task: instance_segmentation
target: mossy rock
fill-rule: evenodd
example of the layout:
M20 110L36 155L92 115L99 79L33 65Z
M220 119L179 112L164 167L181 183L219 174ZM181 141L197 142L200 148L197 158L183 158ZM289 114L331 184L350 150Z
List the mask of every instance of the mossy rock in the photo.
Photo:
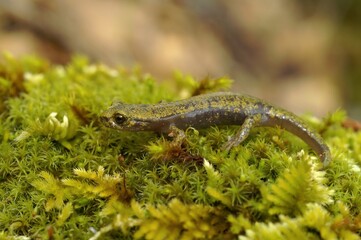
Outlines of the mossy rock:
M111 68L100 64L91 64L85 57L76 56L67 66L53 66L44 60L36 57L15 58L5 53L0 65L0 142L0 239L225 239L359 239L361 231L361 171L361 132L342 126L347 114L340 110L320 120L306 115L303 119L322 135L332 152L333 159L327 170L322 168L319 160L308 146L296 137L279 129L259 128L252 130L250 137L240 145L228 152L220 150L220 146L238 129L234 126L212 127L203 130L187 129L185 141L179 142L151 132L117 132L100 125L98 115L115 100L131 103L156 103L163 100L170 101L188 97L192 95L228 87L231 82L228 78L208 79L198 82L191 77L177 73L171 83L157 83L150 75L144 74L138 69Z

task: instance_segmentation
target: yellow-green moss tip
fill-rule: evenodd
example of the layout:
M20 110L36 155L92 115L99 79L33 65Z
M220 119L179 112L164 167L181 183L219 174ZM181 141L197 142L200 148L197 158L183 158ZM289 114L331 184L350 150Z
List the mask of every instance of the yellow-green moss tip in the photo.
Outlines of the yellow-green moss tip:
M358 239L361 232L361 206L357 197L361 192L361 133L341 126L346 115L341 109L321 120L305 116L304 120L320 133L331 149L333 160L327 170L320 170L319 160L302 141L282 130L265 128L253 129L245 142L227 152L219 149L225 141L238 130L233 127L214 127L202 130L188 129L182 141L150 133L115 132L100 125L97 116L116 99L131 103L156 103L162 100L170 101L187 97L194 93L212 91L229 85L228 79L208 80L198 83L192 77L178 74L175 78L182 91L175 91L176 87L159 84L150 75L141 73L138 69L110 68L102 64L91 64L85 57L77 56L66 66L51 66L44 60L32 56L18 60L7 54L1 62L0 67L0 238L4 239L115 239L132 239L136 238L155 239L204 239L219 236L223 239L285 239L289 238Z

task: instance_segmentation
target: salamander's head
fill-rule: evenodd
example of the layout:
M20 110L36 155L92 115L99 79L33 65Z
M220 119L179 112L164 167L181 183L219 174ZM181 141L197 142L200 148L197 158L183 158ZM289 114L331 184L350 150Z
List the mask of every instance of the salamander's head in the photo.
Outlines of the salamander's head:
M143 109L147 109L147 105L141 104L128 104L117 102L110 107L100 115L100 120L105 126L119 130L132 131L141 131L152 130L150 127L151 122L147 119L146 113Z

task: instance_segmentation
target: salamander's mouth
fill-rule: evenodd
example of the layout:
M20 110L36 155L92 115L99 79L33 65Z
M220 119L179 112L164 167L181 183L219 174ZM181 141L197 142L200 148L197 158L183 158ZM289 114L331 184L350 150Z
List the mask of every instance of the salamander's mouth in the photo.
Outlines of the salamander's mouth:
M108 123L110 127L115 128L119 128L117 124L113 121L109 121Z
M102 123L104 125L108 127L115 128L117 127L114 121L107 117L103 116L102 117L101 115L100 120Z
M100 116L99 118L100 120L103 124L107 124L109 119L109 118L104 116Z

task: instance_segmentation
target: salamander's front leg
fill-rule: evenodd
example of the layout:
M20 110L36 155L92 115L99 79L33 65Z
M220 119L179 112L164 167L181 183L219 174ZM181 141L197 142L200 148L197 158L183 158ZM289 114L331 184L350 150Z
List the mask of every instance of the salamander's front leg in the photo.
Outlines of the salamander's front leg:
M173 125L171 127L170 125L168 136L172 138L173 138L174 143L175 142L181 142L179 143L183 142L186 136L184 131L180 129Z
M238 145L245 140L248 136L253 126L255 126L256 121L254 117L247 117L242 125L235 135L231 137L231 139L221 147L223 148L221 149L229 151L231 148Z

